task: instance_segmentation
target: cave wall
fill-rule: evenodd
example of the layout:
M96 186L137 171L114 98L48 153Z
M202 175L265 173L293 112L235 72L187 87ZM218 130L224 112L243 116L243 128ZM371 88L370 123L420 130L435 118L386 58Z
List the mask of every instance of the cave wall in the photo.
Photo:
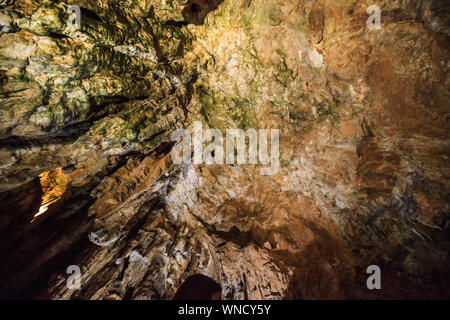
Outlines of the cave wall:
M222 1L72 1L82 8L81 30L67 26L67 4L54 1L1 1L0 74L2 78L0 95L0 196L2 208L1 296L61 299L171 299L182 282L192 274L204 273L221 284L225 299L449 298L449 105L449 8L444 1L377 1L382 11L382 29L367 30L367 4L360 1L228 0ZM212 128L280 128L280 171L274 176L260 176L258 166L177 166L170 161L171 133L178 128L191 128L195 119ZM42 191L36 179L41 173L58 168L74 174L69 193L31 223ZM374 264L382 267L383 291L368 291L365 286L367 266ZM66 269L70 264L82 267L81 290L66 288Z

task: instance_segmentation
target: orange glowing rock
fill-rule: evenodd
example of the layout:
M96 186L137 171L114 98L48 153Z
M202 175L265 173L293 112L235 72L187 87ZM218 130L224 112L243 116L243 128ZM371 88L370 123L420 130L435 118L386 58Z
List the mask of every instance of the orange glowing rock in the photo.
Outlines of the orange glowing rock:
M39 210L35 215L31 223L32 223L40 216L48 210L51 205L57 202L66 194L70 191L71 182L76 175L83 171L83 169L78 169L74 171L70 174L66 174L63 172L61 167L45 172L39 175L40 179L41 186L44 193L42 197L42 201Z

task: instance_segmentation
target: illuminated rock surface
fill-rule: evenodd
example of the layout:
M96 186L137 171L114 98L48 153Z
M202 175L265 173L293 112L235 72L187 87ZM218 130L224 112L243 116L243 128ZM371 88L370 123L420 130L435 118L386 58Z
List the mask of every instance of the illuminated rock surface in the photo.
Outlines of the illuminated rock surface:
M206 274L221 284L225 299L398 298L450 298L449 93L449 6L446 1L377 1L382 11L382 29L368 30L366 1L218 0L127 0L71 1L81 7L81 30L68 26L67 4L57 1L13 0L0 2L0 207L0 296L61 299L171 299L182 282L192 274ZM173 165L170 155L172 131L191 127L196 119L213 128L280 128L280 171L274 176L260 176L259 166L217 166ZM57 200L41 213L49 193L38 176L53 174L60 178ZM379 264L382 272L382 291L368 291L366 267ZM66 268L73 264L81 267L81 291L66 288Z

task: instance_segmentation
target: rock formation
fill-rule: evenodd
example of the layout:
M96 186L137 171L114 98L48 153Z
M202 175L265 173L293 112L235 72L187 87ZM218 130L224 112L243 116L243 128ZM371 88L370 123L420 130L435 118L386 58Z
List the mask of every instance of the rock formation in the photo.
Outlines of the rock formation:
M347 299L450 298L450 149L449 88L450 6L446 0L375 0L381 11L381 29L367 27L369 1L345 0L76 0L64 2L48 0L0 0L0 298L63 299L172 299L184 280L194 274L204 274L221 284L223 299ZM260 165L215 165L173 164L171 133L201 120L208 128L280 129L280 169L276 175L260 176ZM382 290L368 290L366 268L372 264L381 268ZM67 268L73 264L81 269L81 289L67 287ZM80 8L81 25L77 26L71 5Z

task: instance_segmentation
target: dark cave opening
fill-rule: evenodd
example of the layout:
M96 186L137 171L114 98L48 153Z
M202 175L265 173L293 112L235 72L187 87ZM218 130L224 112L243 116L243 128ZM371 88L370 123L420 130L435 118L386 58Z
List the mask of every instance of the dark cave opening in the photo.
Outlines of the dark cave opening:
M179 288L173 300L221 300L221 287L219 283L207 276L200 274L195 274L187 278Z
M183 16L185 21L191 24L199 25L203 24L206 17L210 12L215 11L224 0L190 0L186 6L183 11Z
M202 7L195 3L193 4L192 4L190 8L191 12L196 13L200 13L202 11Z

